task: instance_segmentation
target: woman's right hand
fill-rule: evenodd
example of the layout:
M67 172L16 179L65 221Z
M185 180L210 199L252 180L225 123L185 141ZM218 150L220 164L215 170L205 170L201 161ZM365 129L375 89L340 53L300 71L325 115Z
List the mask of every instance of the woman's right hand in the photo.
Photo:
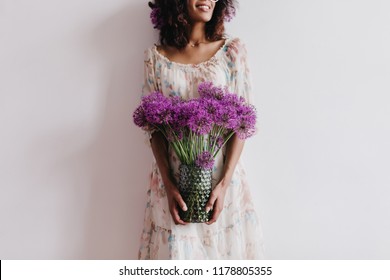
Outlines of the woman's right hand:
M179 215L179 211L178 207L180 207L183 211L187 211L187 207L181 195L180 194L178 189L174 183L170 182L166 184L165 183L165 188L167 195L168 202L170 213L176 225L180 224L185 225L189 223L183 221L180 217Z
M161 175L162 180L164 184L168 200L169 210L173 219L176 224L180 224L184 225L188 224L179 218L179 211L178 207L184 210L182 211L187 211L187 207L179 192L174 180L171 175L172 174L170 169L168 149L168 143L163 134L159 131L155 131L151 136L151 145L153 153Z

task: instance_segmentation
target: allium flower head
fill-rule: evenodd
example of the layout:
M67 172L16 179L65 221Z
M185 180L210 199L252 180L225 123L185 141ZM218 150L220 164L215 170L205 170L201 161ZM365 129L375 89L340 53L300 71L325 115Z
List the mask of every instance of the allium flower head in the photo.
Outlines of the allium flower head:
M200 107L201 106L194 106L196 110L194 110L188 121L188 125L191 130L197 134L202 135L208 134L210 131L212 127L212 119L211 117L205 109Z
M141 105L143 108L146 120L153 125L160 125L164 123L168 123L171 119L171 114L172 100L166 97L160 92L156 91L157 92L153 92L149 95L144 96L142 99Z
M137 107L133 114L133 120L135 124L139 127L143 128L147 126L147 121L146 119L144 110L142 106L138 106L140 107Z
M214 160L210 152L209 151L205 151L199 155L198 156L196 160L195 159L195 164L199 167L207 169L211 169L212 168L214 164Z
M200 96L200 97L205 98L211 97L213 94L213 83L211 82L205 81L207 82L203 82L198 85L198 92Z
M160 8L156 7L154 8L152 8L152 10L150 14L150 18L154 28L159 30L163 27L164 23L161 13L161 12Z
M243 104L243 100L236 94L232 93L226 93L224 97L222 102L223 102L225 106L230 106L237 107Z
M206 98L202 98L200 101L201 106L204 108L209 115L213 123L216 123L218 120L219 115L220 115L223 108L222 104L216 100L209 98L211 99Z
M237 125L237 118L238 118L237 114L237 110L232 106L223 106L218 117L216 120L216 124L219 126L223 127L226 129L234 129Z
M207 82L207 81L199 84L198 89L199 94L201 98L210 99L222 100L224 97L226 93L227 89L223 87L215 86L214 86L212 82Z
M236 128L234 130L240 139L246 139L250 137L255 134L255 128L256 116L254 115L248 115L244 116L241 116L238 120Z
M236 14L236 10L234 8L228 7L226 12L224 20L227 22L229 22L234 18Z

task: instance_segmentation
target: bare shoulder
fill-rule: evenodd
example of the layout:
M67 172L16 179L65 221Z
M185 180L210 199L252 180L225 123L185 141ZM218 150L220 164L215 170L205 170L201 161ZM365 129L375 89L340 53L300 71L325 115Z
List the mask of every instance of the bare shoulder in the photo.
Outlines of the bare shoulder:
M219 48L223 46L228 39L226 38L224 38L213 42L217 48Z

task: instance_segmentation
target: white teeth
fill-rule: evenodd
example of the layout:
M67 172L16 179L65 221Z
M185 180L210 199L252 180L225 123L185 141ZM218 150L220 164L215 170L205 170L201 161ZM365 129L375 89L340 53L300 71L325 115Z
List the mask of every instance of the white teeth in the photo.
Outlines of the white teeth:
M208 6L204 5L199 5L198 8L205 9L209 10L210 8Z

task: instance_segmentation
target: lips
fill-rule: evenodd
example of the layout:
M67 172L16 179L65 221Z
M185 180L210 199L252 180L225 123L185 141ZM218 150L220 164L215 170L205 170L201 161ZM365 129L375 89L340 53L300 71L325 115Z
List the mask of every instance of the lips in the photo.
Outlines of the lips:
M205 4L200 4L196 5L196 9L197 8L201 10L206 12L210 10L211 8L211 7Z

